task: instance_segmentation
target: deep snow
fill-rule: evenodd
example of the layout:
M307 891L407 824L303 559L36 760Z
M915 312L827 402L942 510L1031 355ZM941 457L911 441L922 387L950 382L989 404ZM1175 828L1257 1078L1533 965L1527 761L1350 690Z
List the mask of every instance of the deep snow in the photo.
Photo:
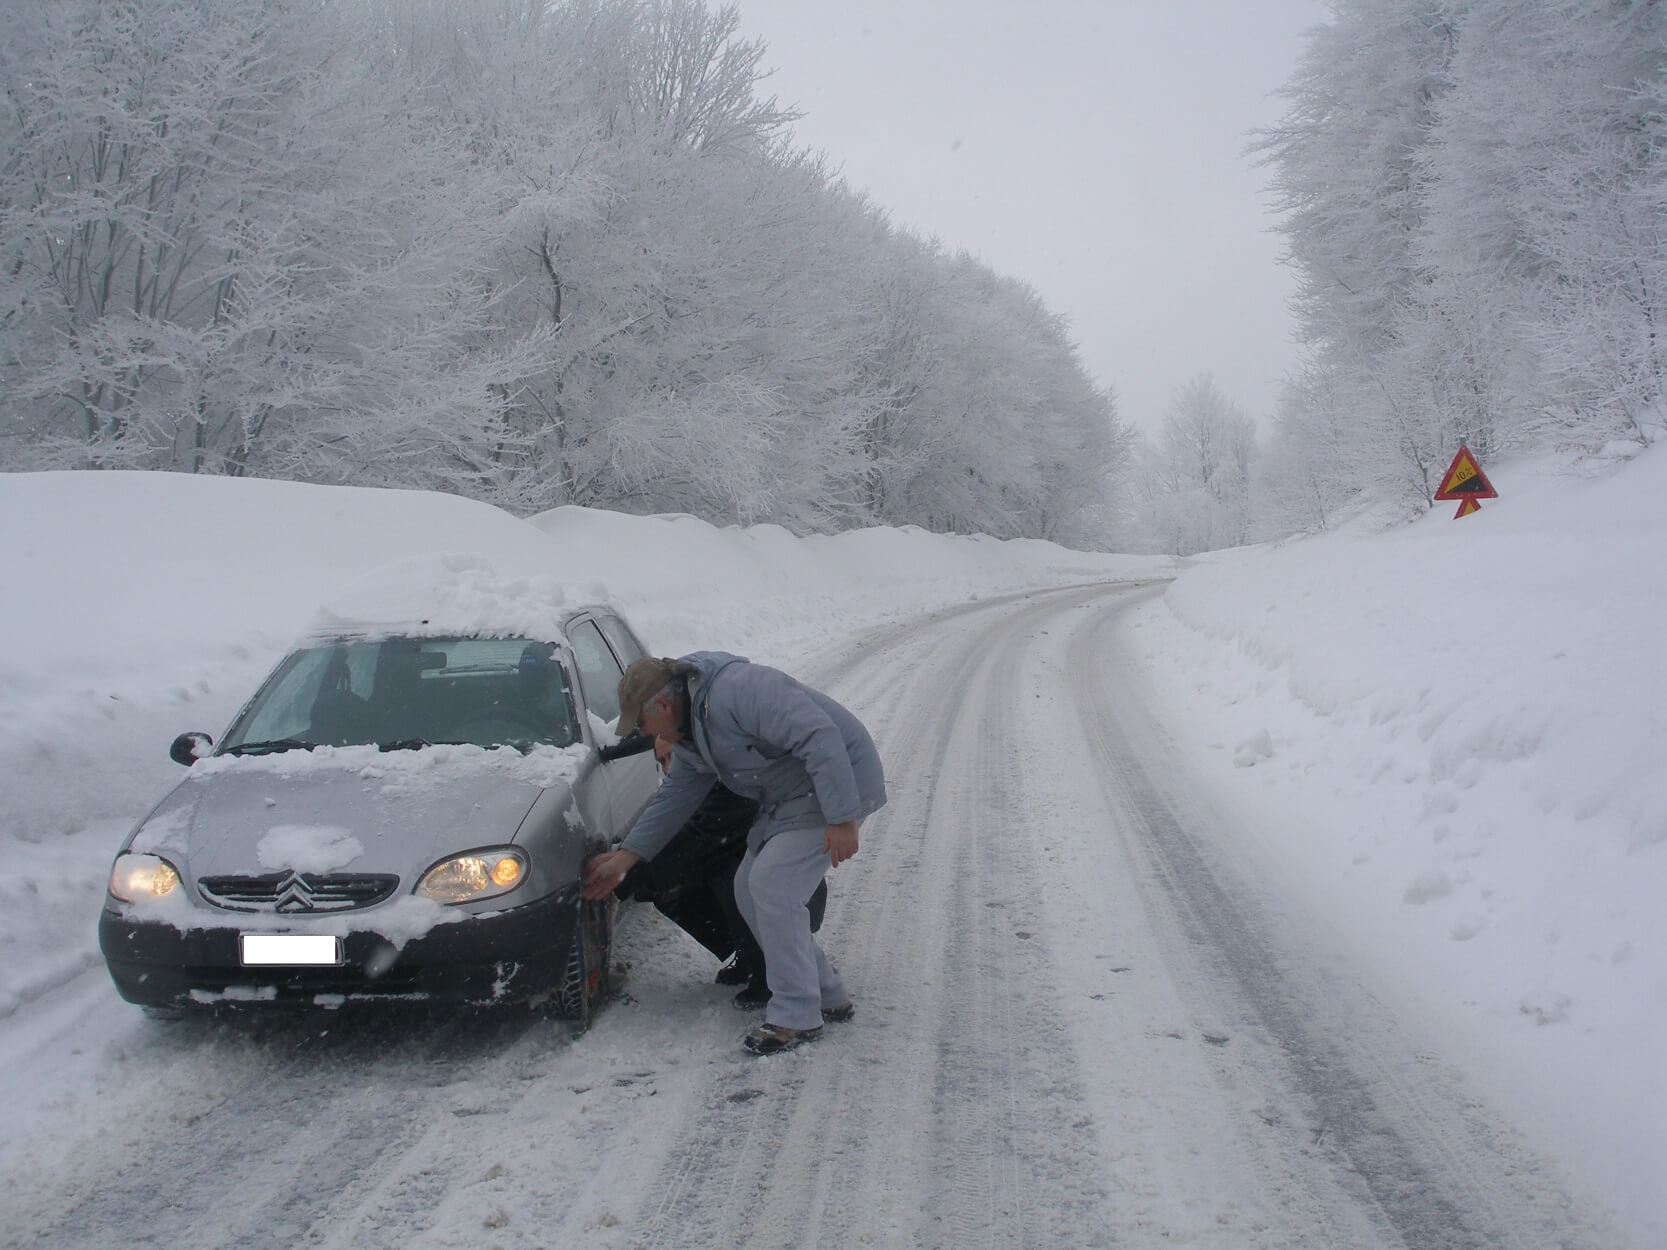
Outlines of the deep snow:
M1667 446L1657 445L1626 463L1614 458L1488 466L1501 498L1460 520L1443 504L1413 525L1378 532L1365 517L1333 535L1207 558L1178 579L1146 623L1154 675L1168 700L1171 723L1285 862L1414 1010L1431 1013L1478 1085L1511 1107L1534 1138L1613 1204L1641 1246L1667 1245L1667 1082L1661 1047L1667 1030L1667 686L1661 627L1667 616Z
M1460 521L1442 507L1414 525L1382 530L1363 517L1329 535L1191 561L1167 593L1137 617L1137 630L1173 733L1382 978L1385 989L1447 1044L1450 1056L1645 1247L1666 1241L1667 1108L1658 1053L1667 1016L1667 772L1667 686L1658 627L1667 606L1667 450L1657 447L1633 459L1486 466L1502 497ZM11 541L0 557L0 855L0 1036L14 1043L43 1027L60 991L97 960L93 929L110 856L128 827L179 775L165 748L185 728L218 733L270 664L327 603L347 612L384 563L471 552L558 602L611 598L661 654L716 646L782 665L872 625L1004 591L1174 572L1168 560L1076 554L1053 546L885 530L799 539L777 528L718 529L690 517L639 518L567 508L524 522L480 504L434 495L145 474L44 474L0 476L0 518ZM11 1124L10 1135L51 1135L45 1120Z

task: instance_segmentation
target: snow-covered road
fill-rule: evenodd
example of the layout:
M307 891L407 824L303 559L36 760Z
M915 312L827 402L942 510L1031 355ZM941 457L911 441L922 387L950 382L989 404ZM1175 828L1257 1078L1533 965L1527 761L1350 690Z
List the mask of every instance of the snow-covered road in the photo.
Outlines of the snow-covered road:
M1560 1185L1397 1012L1189 769L1148 714L1129 632L1158 588L1121 585L1053 591L979 603L863 635L799 668L867 721L886 756L893 800L864 829L862 854L835 872L824 940L856 996L859 1014L812 1048L762 1061L737 1045L748 1019L733 1010L707 956L645 907L623 917L618 957L631 964L626 993L577 1041L558 1023L532 1018L432 1020L358 1011L257 1023L151 1023L118 1001L97 967L29 1006L28 1053L4 1054L2 1098L58 1130L0 1158L0 1226L25 1245L404 1247L889 1246L1600 1247L1610 1238L1565 1201Z

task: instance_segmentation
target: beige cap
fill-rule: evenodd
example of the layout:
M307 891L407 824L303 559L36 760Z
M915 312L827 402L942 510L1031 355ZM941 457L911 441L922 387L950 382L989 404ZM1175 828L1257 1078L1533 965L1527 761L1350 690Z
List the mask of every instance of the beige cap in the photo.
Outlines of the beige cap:
M667 685L681 677L692 675L698 671L694 666L682 661L666 658L643 657L634 661L626 668L618 685L620 716L616 729L617 735L624 737L637 731L640 712L644 704Z

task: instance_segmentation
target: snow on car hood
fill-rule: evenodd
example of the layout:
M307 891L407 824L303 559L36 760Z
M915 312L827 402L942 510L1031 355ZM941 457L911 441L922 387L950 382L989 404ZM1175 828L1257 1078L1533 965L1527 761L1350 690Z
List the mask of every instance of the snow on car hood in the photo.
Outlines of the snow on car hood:
M406 891L422 871L444 856L472 848L510 842L541 791L571 782L587 752L584 747L535 747L525 756L515 749L449 745L386 753L369 746L290 751L266 756L221 756L202 760L136 831L130 849L165 856L189 877L270 873L274 871L395 873Z

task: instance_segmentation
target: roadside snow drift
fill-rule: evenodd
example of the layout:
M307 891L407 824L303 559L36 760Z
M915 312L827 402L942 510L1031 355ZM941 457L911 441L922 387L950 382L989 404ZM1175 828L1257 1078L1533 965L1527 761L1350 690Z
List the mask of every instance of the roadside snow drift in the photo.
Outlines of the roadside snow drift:
M137 813L178 776L166 746L183 729L218 733L285 649L309 628L337 619L400 615L400 588L447 572L455 625L501 607L505 585L545 604L576 606L605 597L620 605L650 648L669 655L714 646L778 663L866 626L997 593L1167 571L1168 561L1077 553L1050 544L936 536L917 530L878 530L800 539L779 528L720 529L688 516L636 517L564 507L526 522L485 504L438 494L153 473L44 473L0 475L0 523L12 540L0 557L0 582L8 606L0 625L0 762L11 782L0 794L0 836L32 842L79 829L89 819Z
M1483 1086L1516 1107L1540 1139L1650 1231L1640 1245L1667 1245L1667 1062L1667 642L1667 447L1659 444L1630 461L1488 465L1501 497L1461 520L1443 504L1412 526L1374 534L1364 522L1335 534L1205 558L1178 579L1142 624L1168 722L1289 867L1412 1004L1436 1012Z

